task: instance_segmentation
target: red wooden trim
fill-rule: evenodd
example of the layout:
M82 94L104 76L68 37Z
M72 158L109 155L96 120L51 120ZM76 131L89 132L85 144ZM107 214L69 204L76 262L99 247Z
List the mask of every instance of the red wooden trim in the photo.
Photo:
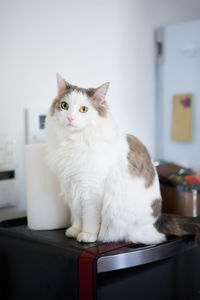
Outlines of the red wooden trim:
M133 244L129 242L117 242L113 243L108 243L93 247L87 249L82 252L79 258L79 300L93 300L93 262L96 256L107 252L113 251L131 244Z

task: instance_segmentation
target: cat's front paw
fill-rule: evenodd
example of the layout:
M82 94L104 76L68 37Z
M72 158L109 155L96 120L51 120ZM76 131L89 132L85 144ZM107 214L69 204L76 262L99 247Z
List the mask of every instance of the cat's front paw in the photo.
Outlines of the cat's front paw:
M70 238L77 238L77 237L81 231L81 230L82 229L78 228L72 226L70 227L66 230L65 235Z
M86 232L83 232L79 233L77 237L77 241L86 243L95 242L97 241L97 234L93 233Z

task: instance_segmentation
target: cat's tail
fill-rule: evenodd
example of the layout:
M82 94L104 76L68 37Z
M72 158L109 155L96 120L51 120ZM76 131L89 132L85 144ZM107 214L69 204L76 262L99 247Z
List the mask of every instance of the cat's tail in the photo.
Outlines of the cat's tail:
M155 224L155 226L158 231L167 235L174 235L178 236L189 235L195 235L198 243L200 246L200 218L198 217L179 216L170 214L161 214L157 220Z

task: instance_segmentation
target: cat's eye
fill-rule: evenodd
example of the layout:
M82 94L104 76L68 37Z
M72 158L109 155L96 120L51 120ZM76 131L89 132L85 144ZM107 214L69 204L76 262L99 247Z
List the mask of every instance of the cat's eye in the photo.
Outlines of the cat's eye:
M82 113L86 113L88 111L88 107L84 106L80 107L79 111Z
M69 108L69 107L68 103L63 101L62 103L61 101L61 108L65 110L68 110Z

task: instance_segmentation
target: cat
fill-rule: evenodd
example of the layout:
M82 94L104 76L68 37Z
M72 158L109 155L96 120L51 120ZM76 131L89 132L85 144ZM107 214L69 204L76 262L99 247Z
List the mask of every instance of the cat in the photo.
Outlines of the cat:
M59 178L64 199L70 210L71 215L70 226L66 231L66 237L78 239L76 241L87 243L99 241L103 242L130 241L134 243L151 244L157 244L166 241L166 234L175 234L179 235L196 233L198 225L194 228L192 219L170 216L161 214L162 201L159 184L158 175L146 147L134 136L121 133L113 120L105 98L109 87L109 83L105 83L96 88L80 88L70 84L57 73L58 94L51 105L46 118L45 127L48 140L47 161L50 168Z

